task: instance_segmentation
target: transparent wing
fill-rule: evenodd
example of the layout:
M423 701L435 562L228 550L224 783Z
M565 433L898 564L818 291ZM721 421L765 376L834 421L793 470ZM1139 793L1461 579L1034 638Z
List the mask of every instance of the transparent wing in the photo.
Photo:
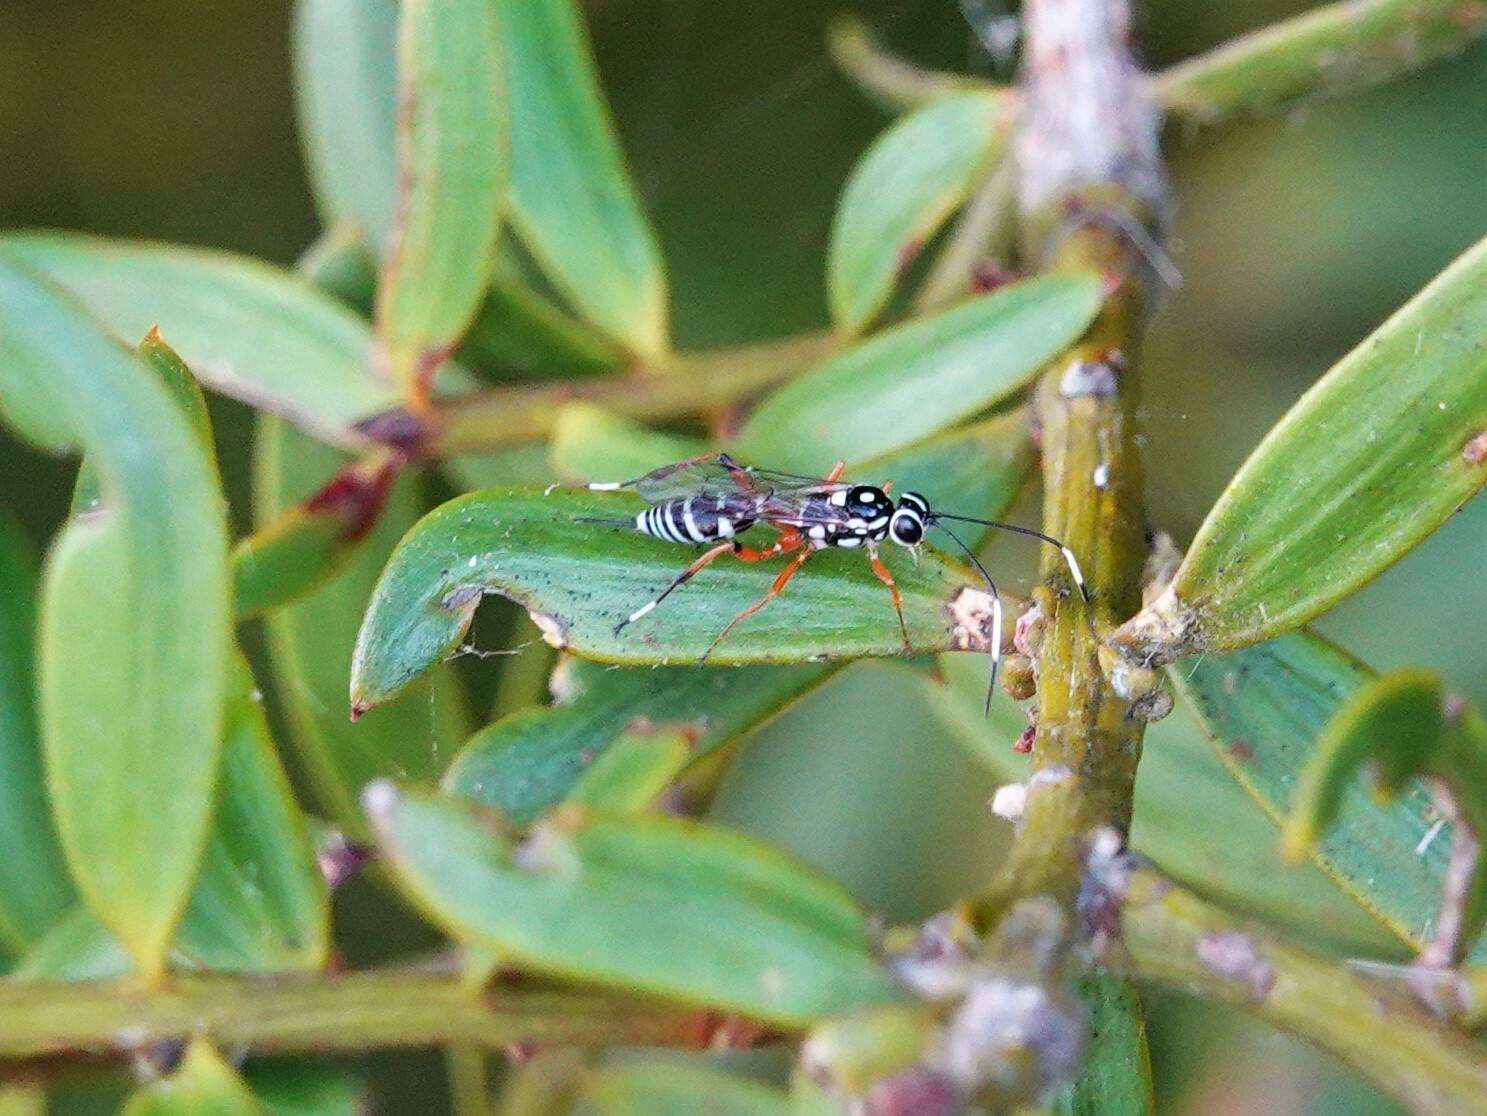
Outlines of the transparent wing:
M642 498L653 504L694 495L710 498L744 497L775 500L788 504L812 492L830 492L844 485L826 483L822 478L764 469L739 463L726 454L714 454L663 466L629 483Z

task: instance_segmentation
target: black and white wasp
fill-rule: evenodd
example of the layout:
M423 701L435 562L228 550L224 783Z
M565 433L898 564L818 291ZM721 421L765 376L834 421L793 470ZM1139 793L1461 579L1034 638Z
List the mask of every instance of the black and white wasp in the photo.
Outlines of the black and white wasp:
M903 492L895 504L888 494L891 482L880 487L842 481L845 464L840 462L824 477L812 477L743 465L725 453L713 453L662 466L640 477L620 482L596 482L582 486L594 491L633 490L651 506L631 519L599 519L584 517L583 521L629 528L668 542L710 546L662 591L615 626L616 632L645 616L711 562L729 552L742 561L757 562L794 552L762 598L733 617L702 655L703 663L735 626L778 596L813 551L830 548L866 550L873 571L889 590L907 651L910 647L899 589L877 549L887 539L916 553L929 527L937 527L954 541L984 578L992 599L992 683L994 688L1002 636L1002 606L994 580L968 545L945 522L957 521L1006 530L1033 537L1059 549L1082 597L1088 602L1088 593L1075 554L1056 539L1030 528L936 511L923 495ZM779 532L773 542L761 548L747 546L737 538L760 522Z

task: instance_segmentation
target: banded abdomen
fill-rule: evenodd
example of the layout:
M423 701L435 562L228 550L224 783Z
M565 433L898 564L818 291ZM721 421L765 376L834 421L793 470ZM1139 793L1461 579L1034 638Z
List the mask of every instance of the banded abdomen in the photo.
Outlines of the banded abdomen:
M634 526L640 532L668 542L701 544L729 539L751 527L755 521L753 505L735 497L711 497L691 496L654 505L635 517Z

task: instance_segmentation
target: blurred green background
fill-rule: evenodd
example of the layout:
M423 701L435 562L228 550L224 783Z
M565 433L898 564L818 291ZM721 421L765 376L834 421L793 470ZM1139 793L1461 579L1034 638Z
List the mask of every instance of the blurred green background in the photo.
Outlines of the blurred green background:
M1283 117L1198 136L1173 135L1170 147L1177 208L1172 250L1184 282L1160 307L1146 357L1145 417L1153 522L1183 542L1257 438L1309 383L1465 246L1487 233L1487 48L1346 103L1298 107ZM295 140L286 0L0 0L0 226L53 226L230 248L289 264L319 228ZM843 0L597 0L587 5L599 61L632 166L667 250L680 343L713 344L777 335L825 323L821 265L832 207L849 166L887 119L836 72L823 53L824 26ZM755 736L726 782L718 808L723 817L771 836L841 875L871 907L897 919L929 912L982 879L1002 835L983 807L992 784L930 721L918 698L884 667L858 667ZM1486 580L1487 502L1478 500L1385 577L1325 618L1320 628L1377 666L1430 663L1478 702L1487 702ZM1391 1112L1387 1105L1291 1042L1229 1016L1170 998L1155 1002L1154 1043L1168 1112ZM999 74L966 21L1006 10L994 0L863 0L851 5L896 50L928 65ZM1158 66L1307 5L1276 0L1229 4L1155 0L1145 5L1139 37L1150 64ZM0 497L42 542L64 514L73 466L36 457L0 436ZM243 523L249 415L242 407L214 403L235 512ZM402 1059L381 1064L382 1111L430 1111L414 1099L438 1063ZM343 917L355 944L377 941L385 928Z

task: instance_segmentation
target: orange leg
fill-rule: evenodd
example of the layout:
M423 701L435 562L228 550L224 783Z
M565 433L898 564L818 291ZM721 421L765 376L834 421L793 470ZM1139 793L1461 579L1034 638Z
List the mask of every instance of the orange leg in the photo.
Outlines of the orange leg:
M889 589L902 634L905 653L911 653L911 648L902 608L901 594L892 575L875 550L869 552L871 565L874 573Z
M779 529L780 533L771 545L762 549L751 548L735 542L733 548L735 556L746 562L755 562L764 561L796 549L804 543L804 538L795 527L787 526Z
M699 665L705 663L715 649L739 622L757 612L781 593L790 580L799 570L813 551L807 549L802 551L785 566L775 580L770 588L757 602L736 614L703 654L699 660Z
M652 610L672 592L721 555L734 549L735 543L727 542L716 546L703 553L657 596L616 625L613 631L617 634L630 623L641 618Z
M828 474L823 480L823 483L831 484L837 482L844 473L846 466L846 462L839 460Z

